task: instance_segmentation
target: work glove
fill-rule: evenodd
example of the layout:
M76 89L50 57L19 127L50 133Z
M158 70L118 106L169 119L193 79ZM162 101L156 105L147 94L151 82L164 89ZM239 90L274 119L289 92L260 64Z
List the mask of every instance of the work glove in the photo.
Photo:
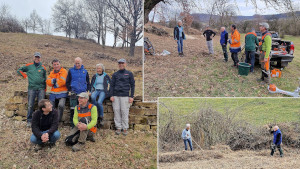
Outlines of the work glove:
M55 86L56 82L56 78L54 78L53 80L52 78L52 82Z
M76 99L76 93L73 91L71 91L70 94L70 99Z
M232 42L230 38L228 41L229 44L232 44Z
M274 150L275 153L276 149L276 145L272 143L271 146L271 150Z

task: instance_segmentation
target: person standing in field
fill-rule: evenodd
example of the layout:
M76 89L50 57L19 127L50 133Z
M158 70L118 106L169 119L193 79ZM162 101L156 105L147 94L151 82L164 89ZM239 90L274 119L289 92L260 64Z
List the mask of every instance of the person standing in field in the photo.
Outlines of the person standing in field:
M182 25L182 21L178 21L177 25L174 29L174 39L177 43L178 52L179 56L183 56L184 55L183 52L183 40L185 40L186 39L183 26Z
M277 150L278 149L280 153L280 157L283 157L283 152L281 147L282 139L282 134L278 126L274 126L273 131L270 133L273 133L273 142L271 146L271 155L272 157L274 153L277 146Z
M251 64L250 71L251 72L253 73L254 72L255 56L256 46L259 46L259 44L256 33L255 34L255 29L253 29L245 35L245 51L246 57L245 61L246 63L250 63Z
M215 32L211 30L209 26L207 26L205 31L203 32L203 36L206 37L207 46L209 51L209 54L214 54L213 46L213 42L212 39L216 34Z
M220 44L221 44L224 56L224 62L227 62L228 60L227 46L228 38L228 34L225 28L226 27L221 27L221 33Z
M266 84L265 83L269 84L271 79L270 72L270 60L271 56L272 40L272 35L268 32L269 26L269 24L265 22L259 24L260 26L260 30L262 33L262 37L261 41L259 45L260 45L259 50L260 48L260 58L259 58L261 66L262 72L261 78L259 79L258 80L258 81L262 81L262 84Z
M238 56L238 52L242 51L241 50L240 41L240 34L237 29L236 26L237 25L232 25L231 28L231 39L229 39L229 40L230 47L231 57L233 61L234 62L233 67L237 67L239 62Z
M190 130L190 124L186 124L186 128L184 129L183 130L182 134L181 136L184 142L185 148L186 151L187 149L187 145L188 143L191 151L193 150L192 141Z
M41 55L39 52L35 52L37 53L34 53L34 61L25 65L17 70L18 74L24 77L24 79L28 77L28 102L27 123L27 127L31 127L32 115L34 107L35 98L37 97L38 101L38 102L45 98L46 86L46 68L41 62Z

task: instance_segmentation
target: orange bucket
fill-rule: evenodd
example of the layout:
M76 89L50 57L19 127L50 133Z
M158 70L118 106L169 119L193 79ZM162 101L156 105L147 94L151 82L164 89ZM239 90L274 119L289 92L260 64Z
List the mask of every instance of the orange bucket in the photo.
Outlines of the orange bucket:
M281 75L281 70L277 69L273 69L271 72L271 77L279 77L280 79Z

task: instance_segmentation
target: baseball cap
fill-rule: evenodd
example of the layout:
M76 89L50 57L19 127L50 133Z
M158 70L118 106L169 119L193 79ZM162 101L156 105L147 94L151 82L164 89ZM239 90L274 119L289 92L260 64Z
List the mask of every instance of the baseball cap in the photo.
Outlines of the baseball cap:
M39 52L35 52L34 54L35 58L37 56L41 58L41 54Z
M122 59L120 59L119 58L118 63L122 62L120 63L126 63L126 61L123 57Z
M87 92L83 92L77 95L79 97L83 97L89 99L89 96Z
M261 22L263 23L259 23L259 25L265 27L267 29L269 29L269 24L265 22Z

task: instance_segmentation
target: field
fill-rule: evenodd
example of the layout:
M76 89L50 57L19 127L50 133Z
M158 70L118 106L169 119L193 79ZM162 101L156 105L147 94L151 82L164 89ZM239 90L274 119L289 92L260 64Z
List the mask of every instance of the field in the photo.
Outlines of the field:
M294 98L159 98L159 167L162 168L295 168L299 165L300 153L299 148L300 144L299 140L300 132L299 124L300 120L299 104L299 100ZM276 151L274 157L270 157L270 145L272 137L268 130L267 125L274 125L278 125L283 133L283 147L284 157L280 159L278 151ZM191 123L191 134L193 138L193 142L194 152L184 151L184 145L180 135L186 123Z
M238 75L238 70L232 67L233 63L229 52L229 61L226 63L223 62L224 57L219 42L220 37L218 34L213 40L215 54L212 56L209 55L205 39L200 32L195 30L193 34L187 35L187 40L185 40L183 50L186 56L182 57L178 57L177 50L177 45L173 38L173 29L154 24L153 26L166 30L170 36L160 36L150 33L145 32L145 37L149 38L158 54L165 50L172 53L166 56L161 56L157 55L153 56L147 55L144 67L144 97L146 101L157 100L157 97L278 97L283 96L278 94L270 94L267 89L267 85L261 85L255 80L261 76L260 68L258 65L254 68L255 73L245 76ZM300 49L300 38L286 35L284 39L293 41L295 45L295 57L291 63L282 71L282 78L278 79L272 79L271 82L281 89L290 91L294 91L298 85L298 77L300 77ZM146 24L145 27L150 27L152 24ZM243 43L245 38L241 38ZM242 33L241 37L245 37Z
M51 149L45 149L35 153L29 139L32 132L26 127L26 122L9 119L4 115L4 105L9 98L13 95L15 90L19 90L27 91L27 80L17 75L16 70L21 66L33 61L33 54L37 51L42 54L42 62L48 69L52 66L51 61L55 58L60 59L62 67L72 67L74 62L74 58L79 57L83 58L83 65L87 68L94 70L96 63L103 63L106 69L113 70L118 70L117 59L124 58L128 60L128 70L142 73L142 47L136 47L136 57L129 57L126 49L115 48L107 47L103 48L97 44L82 40L77 40L73 39L69 43L68 38L33 34L5 33L0 33L0 60L0 89L0 153L0 168L117 168L156 168L156 157L157 153L156 144L156 133L149 132L129 131L128 137L119 136L115 136L114 131L110 130L100 130L96 136L96 143L87 142L85 150L77 153L73 153L70 148L65 146L63 142L70 130L69 126L60 126L59 130L62 134L62 138L58 141L57 146ZM136 77L136 96L142 96L142 77ZM89 72L91 78L94 72Z
M232 112L236 113L237 120L245 120L250 123L258 126L262 126L267 124L274 123L294 122L300 120L300 108L299 99L291 98L225 98L163 98L159 98L159 103L162 103L166 106L160 104L159 109L159 114L162 115L168 112L168 108L169 109L176 114L188 115L190 113L197 112L199 109L208 107L213 109L224 114L227 112ZM160 121L160 124L165 122L164 121Z

